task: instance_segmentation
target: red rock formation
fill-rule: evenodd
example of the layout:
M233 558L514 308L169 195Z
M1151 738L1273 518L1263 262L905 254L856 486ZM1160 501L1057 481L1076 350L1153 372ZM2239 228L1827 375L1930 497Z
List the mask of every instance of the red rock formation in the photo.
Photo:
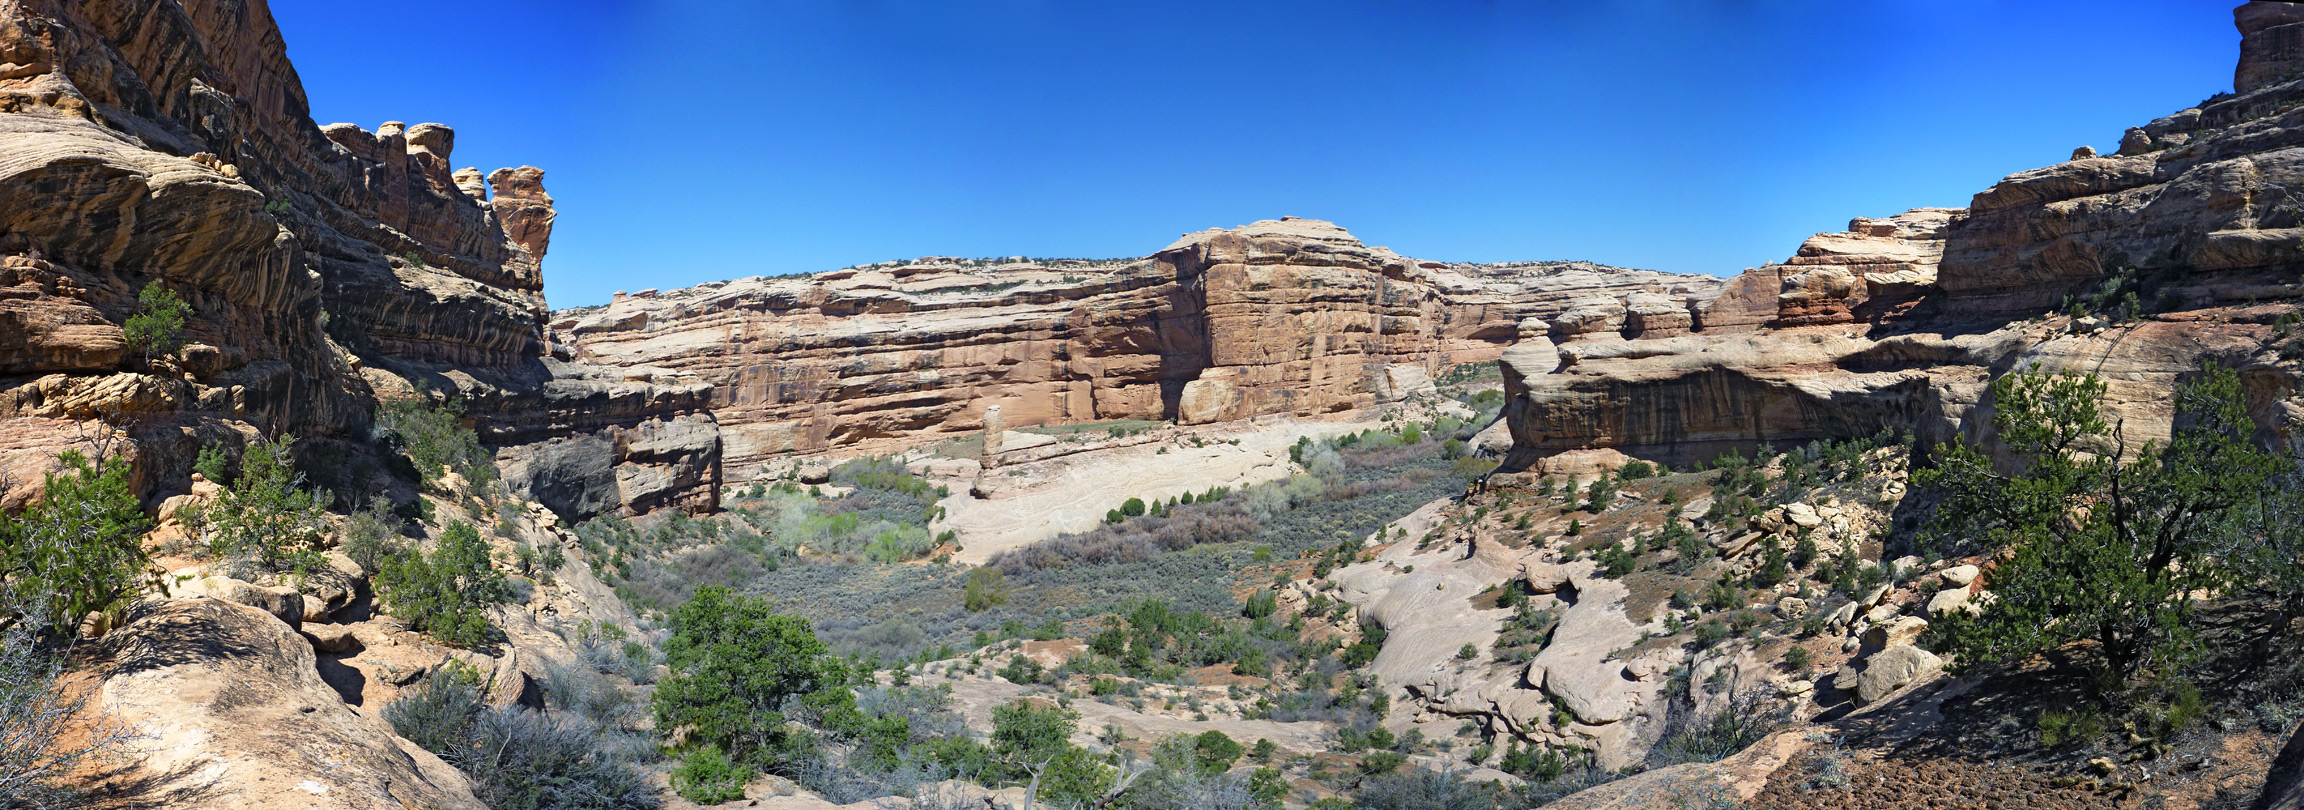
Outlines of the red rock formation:
M451 171L454 133L442 125L387 123L372 133L348 124L315 126L282 40L263 0L5 0L0 9L0 375L0 436L43 420L70 419L79 435L101 438L128 427L146 482L181 480L199 443L257 432L364 441L375 400L360 365L461 389L507 422L625 429L670 418L703 427L676 395L623 397L637 409L554 421L546 367L541 267L554 216L536 168L498 170L492 202L474 170ZM125 347L120 326L134 311L137 291L152 281L172 287L193 309L184 354L152 363ZM710 503L708 493L652 492L616 502ZM716 454L709 431L686 430L688 459ZM19 476L0 502L20 502L37 475ZM683 471L678 486L709 492L711 484ZM492 441L531 435L531 431L497 431Z
M1720 280L1568 263L1468 266L1423 262L1364 245L1331 223L1286 218L1188 235L1147 259L1109 262L990 263L932 259L816 274L812 279L751 279L620 297L610 306L560 312L552 328L582 359L654 378L709 384L733 477L778 454L892 446L981 429L986 409L999 405L1009 426L1124 419L1227 420L1272 413L1319 414L1396 399L1451 365L1491 360L1517 336L1523 319L1557 316L1579 297L1651 294L1678 303L1677 323L1689 321L1686 301L1710 297Z
M1922 209L1884 220L1855 220L1849 232L1813 237L1788 263L1749 271L1699 311L1694 335L1657 339L1526 343L1505 355L1513 467L1529 468L1551 454L1599 447L1679 462L1733 447L1868 435L1886 427L1911 430L1927 441L1988 435L1988 421L1972 419L1991 376L2032 364L2104 374L2132 440L2166 434L2171 416L2166 391L2210 358L2239 369L2252 387L2261 422L2284 427L2288 406L2273 400L2297 378L2296 363L2280 358L2270 321L2297 308L2304 257L2304 86L2286 65L2304 63L2304 4L2255 2L2238 11L2244 41L2238 95L2225 95L2129 132L2119 156L2097 157L2087 150L2066 163L2008 176L1962 210Z

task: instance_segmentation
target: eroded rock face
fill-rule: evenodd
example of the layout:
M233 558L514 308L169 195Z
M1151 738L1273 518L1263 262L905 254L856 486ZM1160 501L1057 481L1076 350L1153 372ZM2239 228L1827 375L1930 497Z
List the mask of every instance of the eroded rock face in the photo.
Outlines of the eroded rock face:
M2255 1L2234 9L2236 23L2242 35L2240 62L2235 72L2235 90L2244 93L2304 75L2304 3Z
M2295 309L2304 261L2304 213L2290 192L2304 184L2304 118L2304 85L2281 66L2304 58L2304 4L2256 2L2239 10L2245 42L2239 95L2224 96L2129 132L2118 156L2091 156L2009 176L1961 209L1920 209L1885 219L1857 219L1846 232L1812 237L1788 262L1747 272L1697 311L1694 332L1683 336L1626 339L1604 329L1599 336L1551 345L1516 348L1503 356L1514 447L1506 464L1531 469L1556 454L1602 448L1675 463L1710 457L1726 449L1873 435L1884 428L1912 431L1924 444L1957 438L1989 440L1988 379L2022 366L2095 372L2111 384L2110 417L2125 421L2130 442L2166 437L2173 414L2164 392L2210 359L2240 370L2261 423L2279 425L2277 393L2296 377L2295 364L2277 356L2271 321Z
M316 125L266 5L242 0L182 4L173 0L21 0L0 8L0 248L0 375L0 436L48 431L65 419L76 437L101 445L124 423L141 482L181 480L199 446L229 432L365 441L375 393L357 369L381 367L418 377L446 366L522 382L538 423L559 397L541 390L546 353L541 267L555 216L539 169L452 170L455 132L440 124ZM149 358L126 342L121 328L150 282L170 287L191 306L185 351L177 358ZM705 503L703 475L654 475L645 464L619 473L643 480L620 508L645 508L646 502ZM639 397L670 411L617 414L619 427L682 418L679 394ZM12 476L0 503L21 503L38 488L39 474Z
M809 279L751 279L621 297L606 307L560 312L551 326L581 361L708 384L733 478L778 454L889 446L982 430L985 410L998 405L1010 427L1131 418L1203 423L1279 413L1315 415L1413 395L1453 364L1489 361L1518 336L1524 320L1557 317L1582 298L1642 296L1643 328L1667 333L1692 321L1691 304L1717 293L1719 280L1570 263L1455 265L1413 260L1363 243L1326 221L1285 219L1189 234L1149 258L1106 262L988 263L936 258L820 273Z
M103 642L102 680L95 702L120 720L157 736L139 745L140 760L119 781L137 802L157 806L243 810L316 807L392 810L408 807L483 809L465 776L422 749L395 736L380 718L359 716L320 676L312 644L284 623L258 609L221 600L204 598L149 603Z

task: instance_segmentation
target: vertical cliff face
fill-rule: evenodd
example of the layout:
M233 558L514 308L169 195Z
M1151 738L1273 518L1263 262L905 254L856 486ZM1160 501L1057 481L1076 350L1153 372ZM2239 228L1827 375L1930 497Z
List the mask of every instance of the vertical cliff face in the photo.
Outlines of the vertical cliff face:
M250 433L290 433L320 442L365 442L378 385L400 390L410 378L455 387L498 416L551 411L540 262L549 243L553 212L538 169L453 170L454 133L444 125L387 123L372 132L347 124L318 127L263 0L0 0L0 351L0 456L22 486L60 447L126 433L148 487L182 479L198 444ZM174 290L193 308L184 353L150 359L126 344L122 329L143 286L157 282ZM641 409L557 423L603 431L681 417L679 396L650 394ZM650 492L639 499L696 504L708 495ZM500 432L498 442L530 438L528 433ZM30 491L19 485L5 499L20 502ZM715 453L698 440L688 455Z
M2275 398L2293 383L2298 369L2277 350L2287 335L2270 324L2296 309L2304 257L2304 107L2304 4L2258 1L2237 10L2242 42L2238 90L2127 132L2116 155L2082 148L2066 163L2011 175L1959 210L1921 209L1884 220L1857 219L1847 232L1811 238L1787 263L1747 272L1698 313L1698 331L1664 339L1521 344L1505 356L1514 467L1542 467L1560 453L1601 447L1676 461L1704 457L1729 447L1867 435L1883 428L1908 429L1928 440L1988 436L1985 383L1994 375L2031 364L2103 374L2132 437L2164 435L2173 416L2164 392L2209 359L2239 369L2252 386L2260 422L2283 426L2296 408Z
M853 268L800 279L748 279L668 292L641 290L603 307L561 312L551 328L582 360L655 381L705 386L724 438L729 476L740 479L779 454L886 448L981 430L987 409L999 407L1010 426L1136 419L1211 422L1278 413L1316 415L1405 398L1453 365L1493 360L1527 323L1558 315L1582 302L1644 296L1667 302L1684 329L1694 305L1718 293L1719 279L1618 269L1576 262L1473 266L1420 261L1367 245L1331 223L1290 218L1189 234L1144 260L1030 262L934 258Z

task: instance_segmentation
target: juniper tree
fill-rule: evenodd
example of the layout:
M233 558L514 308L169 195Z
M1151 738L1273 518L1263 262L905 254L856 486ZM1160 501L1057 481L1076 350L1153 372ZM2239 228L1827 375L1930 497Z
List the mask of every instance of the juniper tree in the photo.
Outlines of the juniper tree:
M1981 538L1983 549L2009 550L1987 580L1994 597L1976 617L1953 613L1931 628L1930 643L1956 654L1962 665L2009 663L2077 641L2093 642L2095 668L2107 693L2140 672L2181 664L2197 647L2194 594L2221 591L2233 581L2223 556L2243 514L2280 470L2279 460L2255 445L2238 378L2232 371L2211 365L2197 379L2177 387L2178 416L2168 442L2131 442L2122 423L2101 412L2107 385L2094 375L2049 374L2035 367L1992 382L1993 422L2010 466L2002 468L1977 445L1940 445L1936 464L1915 479L1946 494L1934 528L1939 536Z

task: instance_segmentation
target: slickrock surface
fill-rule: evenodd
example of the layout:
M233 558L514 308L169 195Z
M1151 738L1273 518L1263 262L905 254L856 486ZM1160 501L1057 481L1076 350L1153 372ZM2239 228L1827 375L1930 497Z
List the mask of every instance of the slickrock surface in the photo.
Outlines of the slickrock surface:
M1986 382L1998 373L2030 365L2101 373L2111 385L2111 417L2124 420L2132 443L2165 436L2172 416L2165 395L2177 378L2211 359L2240 370L2263 423L2292 406L2272 400L2295 376L2274 348L2287 335L2272 325L2304 292L2296 282L2304 257L2304 114L2304 86L2292 65L2304 63L2304 4L2259 1L2237 11L2244 38L2238 95L2226 94L2128 132L2117 155L2092 156L2009 176L1960 209L1920 209L1886 219L1857 219L1847 232L1815 236L1786 263L1748 271L1697 312L1695 332L1663 338L1624 337L1610 331L1522 342L1503 355L1514 448L1507 467L1528 468L1555 454L1598 447L1675 463L1710 457L1729 447L1870 435L1883 428L1910 429L1925 442L1985 435Z
M428 752L400 738L370 709L366 717L352 709L321 677L312 645L292 628L261 610L221 600L203 599L152 602L104 643L109 675L100 688L97 701L121 721L153 736L137 744L138 761L112 785L138 806L269 809L318 807L388 810L410 807L483 810L466 777Z
M1007 427L1130 419L1176 420L1195 425L1267 414L1319 415L1400 399L1455 364L1490 361L1519 335L1524 320L1553 318L1581 305L1624 307L1635 294L1649 307L1648 321L1613 326L1634 335L1685 332L1693 305L1718 294L1719 279L1620 269L1578 262L1471 266L1420 261L1367 245L1330 222L1290 218L1189 234L1149 258L1123 261L977 262L940 258L865 266L800 278L747 279L667 292L639 291L603 307L557 312L551 328L581 361L708 383L731 478L741 479L773 455L893 446L981 428L987 407L1001 406Z
M711 504L712 422L694 415L693 398L617 374L610 394L586 371L555 387L567 368L547 366L541 267L555 219L540 169L453 170L454 131L440 124L316 125L267 7L261 0L9 0L0 8L0 242L0 435L67 433L93 442L125 429L143 482L181 481L201 443L245 435L289 433L308 439L365 441L375 390L360 369L461 387L481 411L493 444L580 440L617 452L603 481L630 485L560 499L586 509ZM125 344L122 328L142 287L157 280L193 307L182 357L149 361ZM40 459L65 438L9 446L7 503L20 503L38 487ZM594 399L614 402L579 418L569 412Z

